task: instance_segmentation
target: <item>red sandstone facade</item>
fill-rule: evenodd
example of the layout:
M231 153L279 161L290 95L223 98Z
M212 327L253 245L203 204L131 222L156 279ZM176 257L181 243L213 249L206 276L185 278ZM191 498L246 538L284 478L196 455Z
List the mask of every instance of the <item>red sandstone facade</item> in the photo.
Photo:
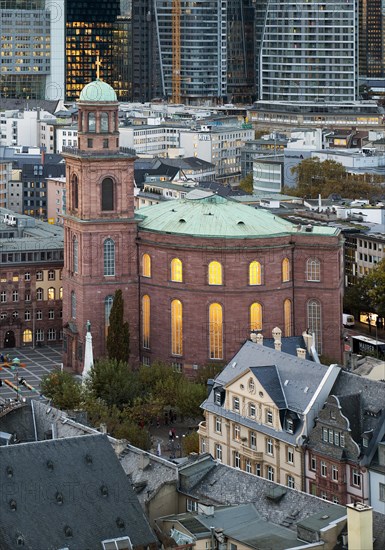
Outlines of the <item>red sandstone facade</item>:
M250 334L249 307L256 301L262 305L263 325L262 334L269 337L274 327L284 328L284 300L289 299L292 304L291 335L299 335L308 328L307 305L309 300L316 299L321 303L322 354L338 360L341 356L341 327L342 305L341 244L338 237L322 238L322 245L315 241L314 235L299 234L294 236L249 240L202 239L190 236L180 236L141 232L139 227L139 259L146 253L151 256L152 278L140 276L140 296L149 295L151 302L151 342L149 350L142 350L142 356L149 357L148 362L157 359L182 364L184 370L190 371L195 364L201 366L215 362L209 357L209 305L214 302L222 304L224 325L223 338L223 359L219 363L230 360ZM170 327L171 302L177 298L183 305L183 356L172 356ZM223 269L223 285L217 287L208 285L208 265L212 260L221 262ZM306 260L315 256L320 260L321 272L320 282L310 282L306 280ZM249 263L256 259L262 264L262 285L250 286L248 276ZM177 256L183 263L183 283L170 282L170 262ZM291 275L289 282L282 282L282 261L286 257L291 262Z
M139 360L148 364L157 359L173 363L187 373L210 363L226 363L250 335L250 305L256 302L261 303L263 319L262 334L269 336L274 327L281 327L286 335L297 335L309 328L308 309L309 300L316 300L320 304L319 327L321 353L336 360L341 359L342 279L342 243L339 234L321 237L302 231L282 236L222 239L144 230L140 228L140 220L134 218L133 173L133 157L118 152L117 102L85 102L79 101L79 150L64 150L67 166L67 212L65 218L65 255L63 277L64 363L81 373L83 366L84 343L87 319L91 322L95 359L106 354L105 342L108 320L106 316L106 301L118 289L122 290L130 332L130 359L135 365ZM212 303L221 304L223 314L223 357L214 360L210 359L209 340L209 308ZM171 336L171 302L178 299L183 305L183 353L172 355ZM208 266L211 261L221 262L223 271L223 285L213 286L208 284ZM150 299L149 333L144 342L141 316L143 295ZM249 263L255 260L261 263L262 279L260 285L249 285ZM307 259L316 257L319 262L320 277L316 282L307 280ZM184 282L171 282L171 261L174 257L182 261ZM114 273L106 274L105 241L114 242ZM143 253L151 257L151 277L144 277L142 273ZM289 280L283 283L282 264L284 257L288 259L290 270ZM284 300L290 300L291 308L289 327L284 315ZM101 116L105 112L109 131L102 131ZM97 123L91 131L88 123L90 115Z

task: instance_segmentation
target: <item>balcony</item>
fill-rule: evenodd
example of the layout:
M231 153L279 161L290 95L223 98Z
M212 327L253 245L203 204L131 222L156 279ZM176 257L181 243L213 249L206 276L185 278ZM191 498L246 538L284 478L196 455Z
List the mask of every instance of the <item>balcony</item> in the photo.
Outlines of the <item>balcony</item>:
M206 421L202 421L199 423L198 430L198 435L201 436L205 437L207 436L207 432Z
M242 443L241 448L241 452L244 457L254 460L258 462L263 462L263 452L258 452L254 449L249 448L249 447Z

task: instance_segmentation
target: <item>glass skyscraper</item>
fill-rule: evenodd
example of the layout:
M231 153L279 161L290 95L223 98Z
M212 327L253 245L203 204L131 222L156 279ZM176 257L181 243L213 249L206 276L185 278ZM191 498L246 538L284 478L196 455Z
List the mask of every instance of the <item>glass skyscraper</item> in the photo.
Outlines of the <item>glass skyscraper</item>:
M308 101L350 101L356 99L358 75L357 58L358 14L356 0L298 0L294 3L283 0L264 0L256 4L256 71L258 99L266 100Z

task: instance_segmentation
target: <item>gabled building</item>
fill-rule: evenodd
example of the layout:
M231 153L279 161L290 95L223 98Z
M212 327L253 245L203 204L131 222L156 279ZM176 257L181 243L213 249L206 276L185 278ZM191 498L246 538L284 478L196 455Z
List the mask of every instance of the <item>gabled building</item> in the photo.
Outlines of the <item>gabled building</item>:
M340 370L337 365L326 366L271 349L259 344L247 341L214 381L213 386L207 399L202 405L206 420L200 424L199 431L201 452L208 452L221 462L293 488L302 489L304 485L303 458L303 442L307 438L315 417L329 394Z
M379 445L385 434L385 384L342 371L324 406L317 416L314 427L310 433L306 445L306 489L313 494L336 503L347 504L359 501L370 505L372 496L376 497L377 489L373 495L369 490L369 480L368 467L376 455L379 456ZM382 472L382 482L385 487L385 477Z

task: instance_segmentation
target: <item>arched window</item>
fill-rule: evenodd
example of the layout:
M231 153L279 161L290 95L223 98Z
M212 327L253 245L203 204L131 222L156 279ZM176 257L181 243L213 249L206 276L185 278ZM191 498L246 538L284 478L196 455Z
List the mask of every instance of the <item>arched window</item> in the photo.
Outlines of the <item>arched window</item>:
M150 349L150 298L147 294L142 297L142 342L143 348Z
M37 288L36 293L36 299L40 301L41 300L43 300L43 288Z
M31 343L32 341L32 330L28 329L25 329L23 332L23 343Z
M114 210L114 183L111 178L107 177L102 182L101 187L101 191L102 205L101 207L102 211L110 211Z
M72 291L71 294L71 317L74 319L76 319L76 295L74 291Z
M104 305L105 313L105 336L107 337L109 325L110 325L110 316L111 310L113 303L114 297L113 295L109 295L105 297Z
M63 287L60 287L59 290L59 299L61 299L62 301L63 297Z
M319 301L315 299L312 299L307 302L307 323L309 331L314 334L315 344L316 349L318 353L322 353L322 328L321 309L321 305Z
M262 308L261 304L257 303L253 303L250 307L250 329L251 331L258 330L262 330Z
M48 300L55 300L55 288L53 287L49 287L47 293Z
M261 285L262 283L261 269L261 265L258 261L254 261L249 264L249 284L252 285Z
M171 353L174 355L183 355L183 309L181 301L177 300L173 300L171 304Z
M209 284L212 285L222 285L222 264L216 261L213 261L209 263L208 274Z
M104 276L115 276L115 243L111 238L107 238L104 242L103 248L104 250Z
M109 130L109 124L108 117L108 113L104 112L101 112L100 115L100 131L103 132L108 132Z
M149 254L143 254L142 259L142 276L150 278L151 276L151 258Z
M319 282L321 280L320 275L320 261L316 258L309 258L306 263L306 275L307 281Z
M171 280L175 282L182 282L183 280L183 274L182 270L183 268L181 260L177 258L174 258L171 262Z
M73 175L72 178L71 186L72 194L72 208L77 209L78 209L78 177L75 175Z
M88 114L88 132L95 132L96 130L96 124L95 113L91 112L89 113Z
M210 305L209 312L209 353L210 359L223 359L223 316L222 307L219 303L214 303Z
M284 302L284 333L285 337L289 337L292 336L292 307L291 300L287 298Z
M76 237L73 237L73 269L74 273L78 273L78 241Z
M288 258L284 258L282 261L282 282L286 282L290 281L291 277L290 268L290 262Z

